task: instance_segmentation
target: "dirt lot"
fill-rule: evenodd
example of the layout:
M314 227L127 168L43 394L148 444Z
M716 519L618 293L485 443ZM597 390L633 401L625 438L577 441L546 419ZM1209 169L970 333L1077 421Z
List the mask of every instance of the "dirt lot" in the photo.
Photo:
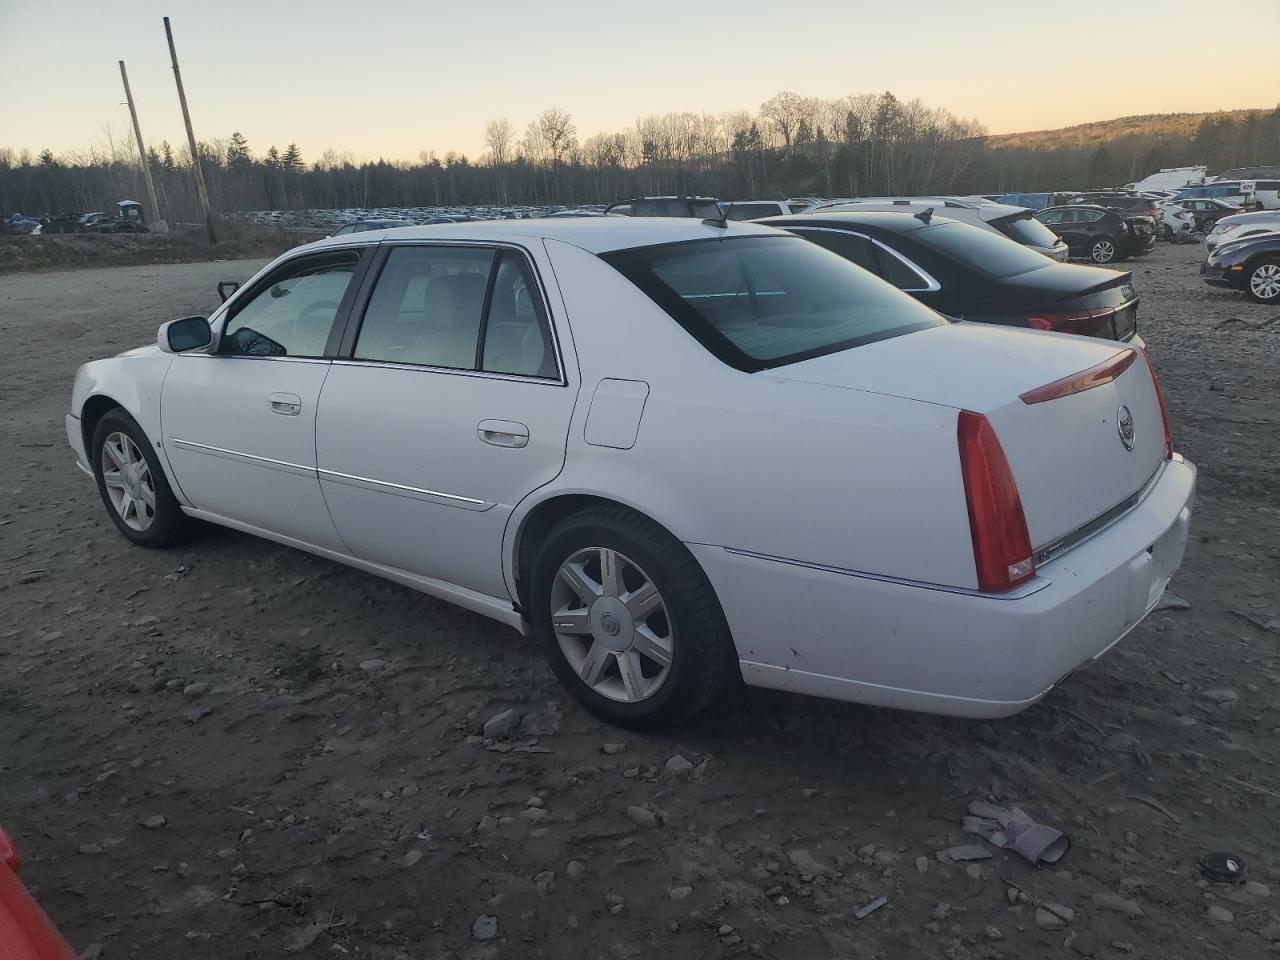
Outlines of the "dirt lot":
M1217 326L1232 316L1256 323L1275 313L1200 283L1197 247L1162 247L1133 267L1143 298L1142 328L1162 375L1178 447L1201 467L1194 541L1174 587L1191 609L1156 612L1115 652L1016 719L988 723L955 721L748 691L671 737L638 736L601 725L562 693L532 646L493 623L354 571L233 532L212 530L184 549L148 553L121 539L65 445L62 419L77 364L151 339L160 320L213 307L215 280L249 275L256 262L122 268L0 277L0 495L0 819L27 855L24 877L78 948L100 943L103 957L358 957L377 958L758 956L779 958L1248 957L1280 953L1280 427L1280 327ZM1057 867L1036 870L1004 851L971 863L943 862L938 852L978 840L959 829L968 801L1013 803L1070 833L1075 845ZM1196 858L1222 849L1248 862L1249 887L1203 881ZM505 740L480 737L484 721L514 707L523 721ZM858 920L855 913L882 895L888 904Z

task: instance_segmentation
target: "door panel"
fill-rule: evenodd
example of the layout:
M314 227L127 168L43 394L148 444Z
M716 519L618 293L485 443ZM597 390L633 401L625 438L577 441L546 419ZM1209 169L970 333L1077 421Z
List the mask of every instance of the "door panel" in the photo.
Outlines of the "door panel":
M350 359L335 360L321 395L316 440L320 486L337 531L357 557L495 596L508 596L500 557L506 521L518 502L561 471L576 389L565 385L545 303L532 266L524 253L485 245L407 244L389 247L382 256L375 283L350 346Z
M406 367L336 361L323 388L316 440L321 489L340 536L356 556L496 596L508 595L501 568L501 544L506 522L515 505L530 492L553 479L562 468L575 391L561 385ZM500 435L486 421L507 421Z
M329 366L329 362L181 354L171 366L162 391L162 429L167 452L183 494L198 508L345 553L329 519L315 474L315 430L317 403Z

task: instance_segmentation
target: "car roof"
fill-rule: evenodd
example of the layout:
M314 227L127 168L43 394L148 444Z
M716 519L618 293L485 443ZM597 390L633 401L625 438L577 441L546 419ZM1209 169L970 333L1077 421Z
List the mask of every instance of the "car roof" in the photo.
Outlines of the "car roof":
M629 248L702 239L713 239L736 235L772 235L778 231L749 222L728 222L726 226L710 225L697 218L637 217L584 217L580 218L531 218L516 220L483 221L399 227L391 231L375 230L323 239L306 245L306 250L321 250L327 247L374 244L388 238L398 241L419 240L486 242L510 242L526 245L531 241L547 239L565 242L593 253L602 253Z
M1115 211L1103 205L1097 204L1079 203L1081 204L1067 204L1051 206L1035 212L1040 213L1055 210L1078 210L1083 209L1098 210L1107 213L1115 213Z
M766 226L828 226L836 228L860 226L878 228L898 233L906 233L936 224L961 222L953 218L937 214L931 217L928 224L919 219L914 213L889 211L842 211L830 212L818 211L810 213L804 212L787 216L765 218L754 222Z

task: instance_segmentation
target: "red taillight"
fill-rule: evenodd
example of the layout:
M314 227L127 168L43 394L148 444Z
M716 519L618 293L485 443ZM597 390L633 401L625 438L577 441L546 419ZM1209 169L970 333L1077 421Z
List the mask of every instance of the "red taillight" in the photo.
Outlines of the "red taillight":
M1032 578L1035 570L1027 524L1014 478L997 436L984 415L962 410L958 418L958 445L969 518L979 590L986 592L1004 592Z
M1084 308L1084 310L1064 313L1052 313L1042 312L1024 317L1026 322L1031 328L1047 331L1068 331L1072 326L1092 321L1098 315Z
M1141 352L1147 364L1155 391L1163 423L1165 459L1172 459L1173 449L1169 419L1161 387L1148 353L1144 345Z

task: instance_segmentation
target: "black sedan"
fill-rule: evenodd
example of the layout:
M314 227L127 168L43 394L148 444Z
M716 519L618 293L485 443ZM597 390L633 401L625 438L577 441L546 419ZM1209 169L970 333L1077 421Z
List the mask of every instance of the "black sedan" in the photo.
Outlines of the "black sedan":
M1033 216L1066 242L1072 256L1085 257L1100 265L1144 253L1155 244L1155 232L1148 217L1142 216L1129 217L1100 205L1073 205L1050 207L1038 212Z
M1280 231L1249 236L1221 244L1212 250L1201 268L1204 279L1209 284L1244 290L1251 299L1269 305L1280 303Z
M1138 302L1130 273L1085 266L1061 264L998 234L928 212L914 213L822 213L770 218L757 222L788 230L826 248L872 272L950 318L1055 331L1125 341L1136 338Z

